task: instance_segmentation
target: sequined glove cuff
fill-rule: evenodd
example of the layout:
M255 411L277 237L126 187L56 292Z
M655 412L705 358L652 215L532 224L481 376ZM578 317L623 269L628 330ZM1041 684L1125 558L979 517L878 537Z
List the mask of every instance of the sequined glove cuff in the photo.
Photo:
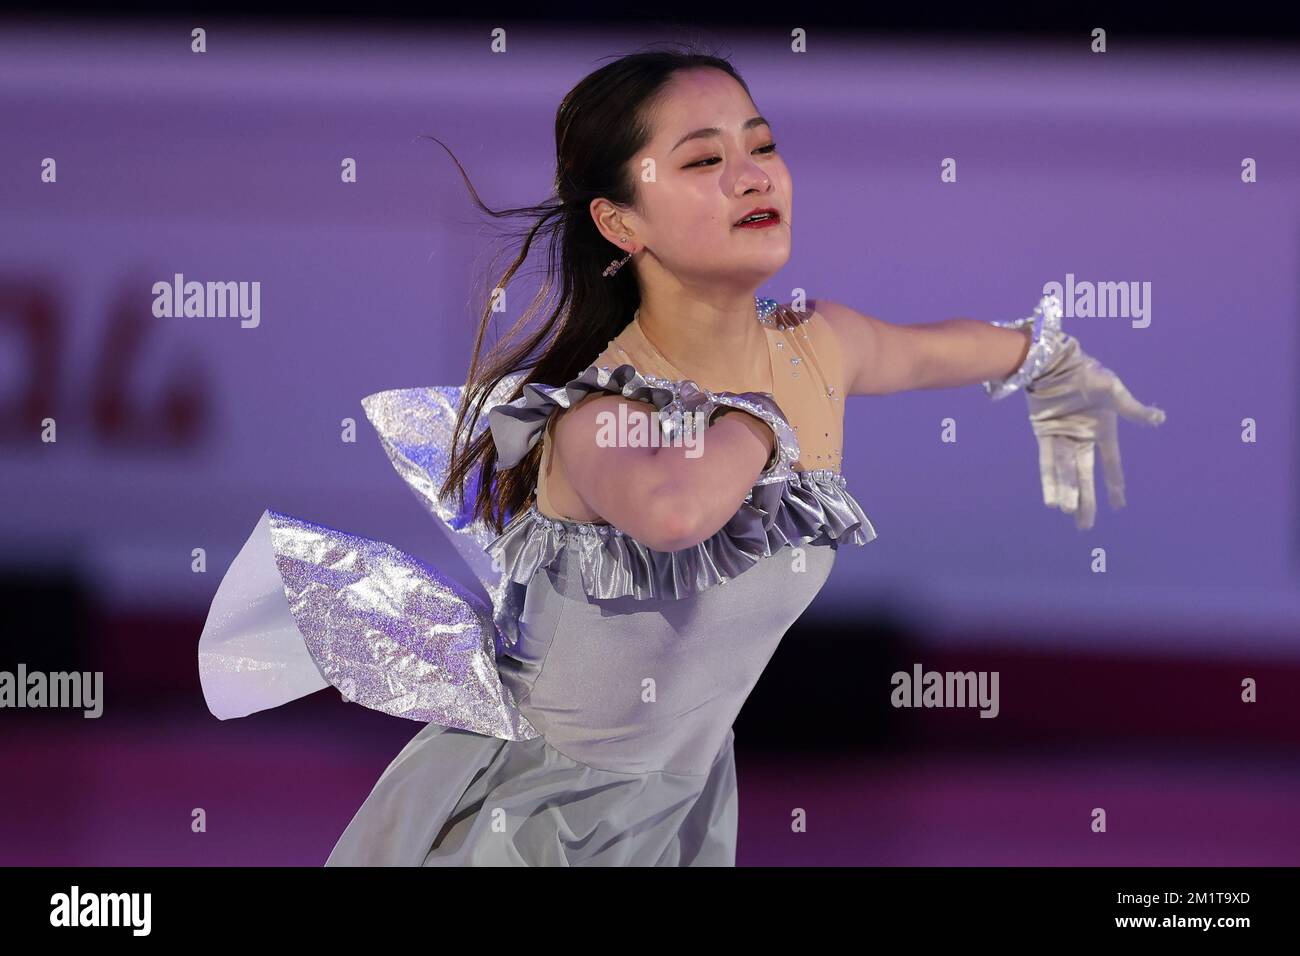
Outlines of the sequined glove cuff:
M1013 320L991 322L996 326L1031 332L1031 345L1021 367L1006 378L982 382L983 387L992 400L997 400L1029 385L1049 370L1064 352L1067 342L1071 337L1061 331L1062 307L1058 296L1044 295L1031 316Z
M659 410L660 427L665 439L670 440L692 428L700 434L711 425L723 409L733 409L745 412L765 422L774 432L774 452L759 478L758 484L784 479L793 474L792 464L800 455L797 437L775 400L768 393L756 392L735 393L724 391L712 392L690 380L672 383L673 399Z

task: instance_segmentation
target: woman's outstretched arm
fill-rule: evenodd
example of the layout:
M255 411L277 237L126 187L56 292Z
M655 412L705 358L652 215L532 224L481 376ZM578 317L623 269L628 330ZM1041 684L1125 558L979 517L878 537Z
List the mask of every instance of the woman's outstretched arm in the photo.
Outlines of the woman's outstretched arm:
M956 318L914 325L896 325L871 317L838 303L819 299L812 304L834 330L840 346L848 393L878 395L910 390L958 387L1006 377L1021 366L1031 342L1027 332L1003 328L973 319Z
M963 318L915 326L893 326L834 303L819 302L816 310L826 317L839 341L849 394L879 394L907 389L937 388L982 383L993 400L1021 391L1027 403L1028 418L1039 444L1039 462L1044 504L1073 515L1080 531L1090 529L1095 522L1096 500L1093 475L1096 455L1100 452L1111 506L1123 508L1125 496L1116 425L1120 416L1142 425L1159 425L1167 418L1163 410L1138 402L1116 374L1083 351L1077 339L1062 331L1059 296L1044 295L1033 316L1011 322L1013 328Z

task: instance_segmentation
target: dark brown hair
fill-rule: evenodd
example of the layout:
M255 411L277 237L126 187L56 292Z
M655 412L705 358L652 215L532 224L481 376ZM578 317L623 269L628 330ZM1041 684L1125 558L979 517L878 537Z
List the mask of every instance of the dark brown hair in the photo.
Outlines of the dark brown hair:
M493 314L491 293L477 333L453 439L448 475L438 494L443 500L454 494L463 514L467 481L476 464L481 465L471 518L483 518L497 531L530 500L537 480L541 454L541 441L514 467L496 472L497 455L488 429L470 441L470 434L493 390L508 374L527 371L506 401L520 397L524 383L562 385L579 375L626 326L642 300L635 269L625 267L610 277L601 276L607 264L626 254L599 233L589 211L592 200L602 197L617 205L635 209L638 200L635 158L650 139L653 108L675 71L712 67L727 72L749 93L747 85L727 59L699 51L690 43L679 49L646 50L623 56L584 77L561 101L555 119L556 173L554 195L538 205L495 211L484 205L457 158L441 141L433 137L453 158L477 206L493 218L517 216L529 219L518 254L494 288L502 290L521 267L540 234L546 241L547 264L543 284L529 307L484 360L480 354ZM533 315L550 312L531 335L523 332Z

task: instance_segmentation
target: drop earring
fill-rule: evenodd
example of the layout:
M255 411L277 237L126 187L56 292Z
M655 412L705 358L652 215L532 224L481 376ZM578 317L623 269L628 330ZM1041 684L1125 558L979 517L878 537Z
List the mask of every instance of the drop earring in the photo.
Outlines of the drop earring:
M610 264L605 269L602 274L605 278L613 275L625 264L630 260L632 254L630 251L622 260L617 259L611 260ZM627 239L623 239L622 242L627 242Z

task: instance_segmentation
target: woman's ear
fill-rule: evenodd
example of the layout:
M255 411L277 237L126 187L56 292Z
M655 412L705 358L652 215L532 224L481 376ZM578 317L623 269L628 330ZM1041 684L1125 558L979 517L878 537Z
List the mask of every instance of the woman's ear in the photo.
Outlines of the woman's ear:
M597 230L611 243L627 252L636 250L637 244L634 230L627 220L626 213L607 199L600 197L593 200L589 207Z

